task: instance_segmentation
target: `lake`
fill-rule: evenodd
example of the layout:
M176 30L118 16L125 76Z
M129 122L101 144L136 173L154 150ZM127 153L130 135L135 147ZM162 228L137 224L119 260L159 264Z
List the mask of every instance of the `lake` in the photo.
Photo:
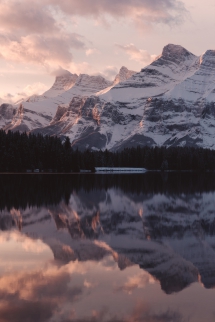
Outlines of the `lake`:
M71 322L187 322L213 322L215 318L215 173L160 173L141 174L107 174L41 175L37 174L15 175L0 175L0 322Z

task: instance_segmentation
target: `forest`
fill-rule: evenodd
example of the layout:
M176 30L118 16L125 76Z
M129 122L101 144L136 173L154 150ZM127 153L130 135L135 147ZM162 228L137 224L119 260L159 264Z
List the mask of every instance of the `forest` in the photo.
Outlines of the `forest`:
M72 149L70 141L68 137L64 138L64 141L55 136L52 137L48 136L29 134L9 131L8 134L2 130L0 132L0 172L15 172L15 173L38 170L40 172L56 172L61 173L80 172L80 170L88 170L95 173L95 167L122 167L145 168L148 170L155 170L200 171L215 171L215 151L208 149L189 147L146 147L127 148L122 151L112 152L107 150L103 151L92 151L88 150L82 151Z

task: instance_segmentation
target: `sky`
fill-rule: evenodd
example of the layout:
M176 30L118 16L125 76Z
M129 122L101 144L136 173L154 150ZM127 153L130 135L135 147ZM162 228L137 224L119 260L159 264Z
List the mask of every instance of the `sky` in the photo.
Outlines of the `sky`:
M196 55L201 55L208 49L215 49L214 31L215 27L215 0L209 0L78 0L0 0L0 103L7 102L14 102L23 97L42 93L53 85L55 77L61 68L66 69L73 73L84 73L92 75L99 74L109 79L113 79L122 65L134 71L139 71L150 63L157 55L161 54L163 47L170 43L181 45Z

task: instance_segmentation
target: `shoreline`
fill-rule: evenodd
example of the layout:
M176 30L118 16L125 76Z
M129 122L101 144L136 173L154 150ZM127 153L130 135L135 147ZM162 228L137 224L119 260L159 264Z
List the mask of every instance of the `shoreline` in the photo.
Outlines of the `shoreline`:
M67 172L69 173L61 172L0 172L0 175L87 175L106 174L138 174L157 173L162 173L160 174L167 173L214 173L215 171L215 170L207 170L203 171L195 170L168 170L164 171L160 170L156 170L136 171L119 171L121 170L116 171L106 170L108 171L88 172Z

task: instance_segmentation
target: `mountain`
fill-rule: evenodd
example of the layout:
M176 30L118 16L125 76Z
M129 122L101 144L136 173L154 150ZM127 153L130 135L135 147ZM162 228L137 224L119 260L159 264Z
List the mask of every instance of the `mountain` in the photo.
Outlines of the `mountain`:
M199 146L205 148L215 148L215 111L214 107L215 97L215 51L207 51L202 57L197 57L182 47L174 45L167 45L160 56L148 66L125 81L118 84L107 92L96 97L89 97L81 109L80 127L77 122L75 128L70 130L68 134L73 142L73 146L80 149L91 148L120 150L126 147L147 145L152 146L161 145L172 146L176 145L183 146ZM97 115L95 119L95 110Z
M122 66L119 72L116 76L113 83L114 86L124 81L128 80L132 76L138 72L130 70L129 70L124 66Z
M62 70L60 75L56 76L56 77L55 81L53 85L49 90L44 93L43 92L43 97L47 98L50 97L55 97L59 95L72 88L75 84L78 78L78 76L77 74L73 74L68 71L64 70Z
M134 71L129 71L126 67L122 67L115 79L114 82L110 82L100 75L96 76L90 76L86 74L82 74L78 76L67 71L61 71L61 75L56 77L56 79L50 90L39 96L33 96L27 99L27 101L20 103L16 110L16 112L11 122L4 127L6 131L10 130L15 131L39 133L53 135L67 135L69 129L77 122L78 112L76 108L80 109L85 102L87 98L94 94L100 93L104 90L109 90L116 84L121 81L126 79L135 73Z
M16 113L13 118L11 123L4 128L6 131L10 130L15 131L28 132L38 128L43 132L43 128L51 123L56 114L58 107L63 107L68 106L70 101L76 96L81 97L87 97L111 85L111 82L106 80L101 76L91 76L84 74L79 75L73 74L67 72L60 76L57 76L55 82L51 88L51 89L44 93L43 95L30 97L25 102L23 101L17 108Z
M112 88L116 85L127 80L132 76L137 73L137 72L130 70L129 70L124 66L122 66L119 72L116 76L112 84L112 85L97 93L96 95L99 96L106 93Z
M115 150L121 149L127 147L141 145L162 145L175 134L179 133L181 128L177 129L183 115L178 111L174 111L174 103L165 99L165 94L197 70L199 65L199 58L195 56L180 46L168 45L164 49L161 55L151 64L124 82L119 83L106 93L98 96L88 98L82 108L82 116L81 121L84 131L76 130L77 134L72 131L68 134L73 141L73 145L82 149L87 147L92 148L105 148ZM99 119L99 124L95 124L93 114L89 112L95 110L95 105ZM167 103L167 109L162 109L163 102ZM170 122L171 126L169 130L168 126Z
M87 149L109 149L113 151L121 150L127 147L148 145L149 146L163 145L168 146L194 146L215 149L215 51L209 50L200 57L196 56L184 48L178 45L169 44L165 46L161 54L153 62L138 73L129 70L123 66L112 84L100 76L76 75L66 72L57 78L53 87L38 99L33 98L19 106L10 124L5 127L6 130L32 131L36 133L64 136L69 136L73 147L82 150Z

